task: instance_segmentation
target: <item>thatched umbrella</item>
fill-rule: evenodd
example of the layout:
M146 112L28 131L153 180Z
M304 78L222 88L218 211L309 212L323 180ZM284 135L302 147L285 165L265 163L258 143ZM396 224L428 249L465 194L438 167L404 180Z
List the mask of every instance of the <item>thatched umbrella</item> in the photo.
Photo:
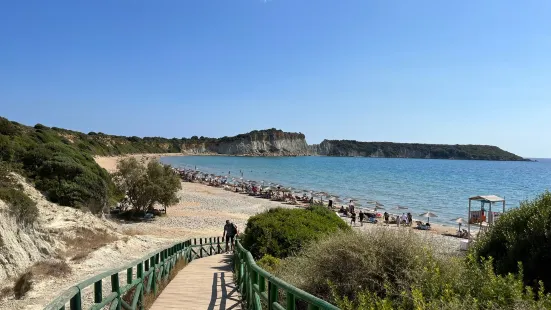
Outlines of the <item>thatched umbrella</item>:
M421 214L418 216L427 217L428 221L426 222L430 223L430 218L433 217L439 217L434 213L430 212L426 212L426 213Z
M461 218L457 218L455 221L458 225L458 230L461 231L461 225L464 224L464 219L460 217Z

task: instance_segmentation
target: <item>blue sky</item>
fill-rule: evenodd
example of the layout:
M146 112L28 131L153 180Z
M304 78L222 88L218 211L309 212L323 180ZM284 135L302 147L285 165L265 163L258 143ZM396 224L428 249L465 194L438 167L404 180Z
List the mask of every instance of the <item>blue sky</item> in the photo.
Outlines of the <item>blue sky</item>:
M551 1L470 0L466 1L326 0L141 0L92 1L22 0L0 2L0 115L30 125L38 123L84 131L100 131L113 134L147 136L188 137L193 135L218 137L272 127L305 133L309 143L319 143L323 138L380 141L462 144L493 144L523 156L551 158Z

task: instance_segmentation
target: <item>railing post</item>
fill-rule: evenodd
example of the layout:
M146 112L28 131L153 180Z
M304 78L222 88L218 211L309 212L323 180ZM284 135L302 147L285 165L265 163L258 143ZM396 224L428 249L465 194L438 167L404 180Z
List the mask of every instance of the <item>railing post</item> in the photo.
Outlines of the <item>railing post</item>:
M117 295L116 299L117 301L117 305L116 309L119 310L121 310L121 303L120 288L119 275L120 274L116 273L112 275L111 276L111 280L112 292L115 292Z
M139 304L139 310L144 310L144 293L145 287L144 278L143 263L139 263L137 266L137 278L140 279L141 285L142 283L142 288L140 294L139 301L138 306Z
M209 243L210 243L209 247L210 249L209 248L210 256L214 255L213 254L212 249L213 249L212 242L212 238L209 238Z
M82 302L81 293L80 288L78 292L78 293L70 299L70 309L73 310L82 310Z
M155 262L156 260L157 255L154 255L151 259L151 268L153 268L152 272L151 272L150 276L152 279L152 285L151 289L153 292L154 296L156 296L157 291L157 287L156 283L157 279L156 275L157 273L157 266Z
M203 253L203 245L202 238L200 238L200 248L199 250L200 254L200 258L204 257L203 256L202 251Z
M262 295L266 290L266 283L265 279L261 274L257 273L258 280L257 278L260 294Z
M268 279L268 310L273 310L274 308L273 304L278 302L278 287L270 281Z
M220 238L218 235L217 240L217 253L220 254L221 252Z
M132 283L133 273L133 267L131 267L127 269L127 284L131 284Z
M286 294L286 298L287 300L286 305L286 309L289 310L295 310L296 308L296 302L295 297L291 292L287 291Z
M101 303L102 301L102 278L94 283L94 303Z

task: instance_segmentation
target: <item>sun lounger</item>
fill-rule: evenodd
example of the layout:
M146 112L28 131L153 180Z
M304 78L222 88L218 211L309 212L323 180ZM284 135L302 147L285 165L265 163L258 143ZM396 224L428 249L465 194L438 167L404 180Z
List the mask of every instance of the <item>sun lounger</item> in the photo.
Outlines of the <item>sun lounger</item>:
M429 225L427 225L420 223L417 224L417 229L422 230L430 230L431 228L431 226Z

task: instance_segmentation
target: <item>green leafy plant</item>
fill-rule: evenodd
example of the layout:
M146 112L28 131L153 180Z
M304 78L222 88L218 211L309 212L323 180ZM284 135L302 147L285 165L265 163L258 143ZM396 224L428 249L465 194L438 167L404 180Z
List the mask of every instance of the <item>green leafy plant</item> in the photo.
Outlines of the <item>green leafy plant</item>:
M522 202L520 207L509 211L502 215L492 228L475 243L472 252L475 257L492 258L496 272L503 275L510 273L520 273L518 262L522 262L524 283L528 285L537 286L539 281L543 282L547 288L551 288L551 268L541 268L551 262L551 192L546 192L533 200Z
M146 167L141 164L133 157L120 160L117 166L117 171L114 175L116 187L120 192L125 193L130 203L136 212L142 212L153 206L157 202L161 203L165 208L170 205L179 202L176 193L181 187L180 179L169 166L164 166L155 161L151 161Z
M331 235L318 242L310 244L297 256L284 259L276 273L281 278L344 309L497 309L548 309L551 305L551 296L544 293L542 284L537 292L523 284L522 267L518 274L497 275L494 271L492 259L479 261L475 256L469 255L466 259L454 256L440 254L431 247L423 246L424 242L416 233L400 230L378 229L369 233L345 232Z
M243 244L251 253L256 258L260 258L268 254L277 258L283 258L297 253L307 244L328 234L335 233L340 230L348 230L351 228L333 212L323 207L313 207L306 209L295 209L275 208L252 217L248 220L243 239Z
M256 261L257 265L269 272L272 273L276 271L280 265L281 261L281 260L268 254L263 256L260 260Z

